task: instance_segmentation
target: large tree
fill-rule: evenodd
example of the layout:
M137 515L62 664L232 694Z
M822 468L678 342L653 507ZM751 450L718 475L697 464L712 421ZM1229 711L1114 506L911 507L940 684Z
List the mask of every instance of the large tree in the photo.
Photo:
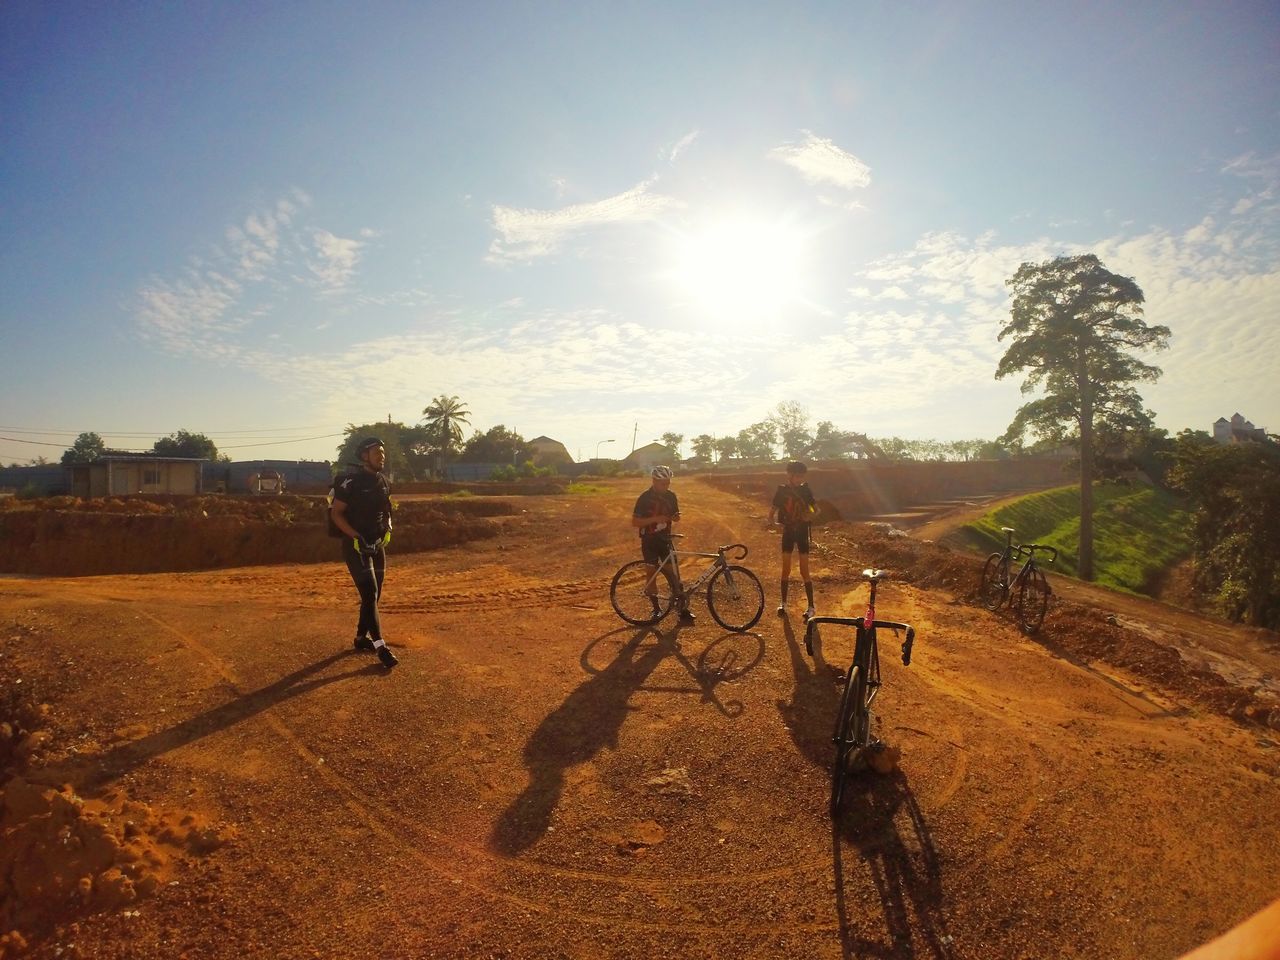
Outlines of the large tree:
M1129 351L1137 349L1162 349L1168 345L1169 329L1143 321L1143 293L1134 280L1109 272L1095 255L1089 254L1023 264L1007 283L1013 294L1011 317L997 339L1012 339L994 374L999 379L1025 370L1024 395L1043 387L1044 396L1021 406L1003 440L1009 443L1028 431L1078 444L1080 457L1080 543L1077 569L1081 579L1093 579L1093 485L1099 428L1104 435L1123 423L1151 421L1132 383L1157 379L1162 371L1135 358Z
M739 456L748 460L772 460L774 456L774 445L777 441L776 428L771 420L763 420L737 433L737 451Z
M463 435L463 425L469 425L470 412L458 396L447 396L442 394L434 399L423 411L424 421L439 451L439 470L441 478L445 478L447 462L452 449L461 443Z
M716 438L709 434L702 434L695 437L690 441L694 456L709 463L712 459L715 451L716 443Z
M787 401L778 404L767 420L773 426L775 435L789 458L798 459L805 456L814 442L814 437L809 428L809 415L807 409L796 401Z
M205 435L181 429L174 433L156 440L152 448L155 453L163 456L201 459L218 461L218 450L215 443Z
M678 459L680 456L680 448L684 441L684 435L672 432L666 432L661 435L659 442L668 447L673 451L673 455Z
M499 424L483 432L476 432L466 442L458 460L466 462L506 464L517 465L532 458L533 453L519 433L509 430L504 425Z
M105 455L107 451L103 439L95 432L82 432L76 439L71 447L64 452L61 458L61 464L92 462Z

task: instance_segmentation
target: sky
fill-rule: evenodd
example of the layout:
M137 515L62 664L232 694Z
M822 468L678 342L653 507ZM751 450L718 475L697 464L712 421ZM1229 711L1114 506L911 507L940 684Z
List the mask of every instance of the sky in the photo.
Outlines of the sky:
M952 440L999 437L1023 401L1019 378L994 379L1010 305L1006 280L1024 263L1089 252L1143 289L1146 321L1171 328L1169 349L1141 357L1164 370L1159 382L1138 387L1160 427L1204 429L1233 412L1280 433L1280 8L1273 1L1212 3L874 2L57 4L6 0L0 17L0 463L58 458L80 431L97 431L113 448L142 449L181 428L210 436L233 459L332 459L348 423L415 422L436 395L461 397L477 430L497 425L562 441L574 457L619 456L664 434L733 434L793 401L812 418L875 437Z

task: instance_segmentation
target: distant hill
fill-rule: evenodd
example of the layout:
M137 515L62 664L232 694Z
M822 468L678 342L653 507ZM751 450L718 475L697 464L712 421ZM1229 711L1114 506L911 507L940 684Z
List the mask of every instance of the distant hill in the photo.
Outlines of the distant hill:
M1192 553L1189 534L1191 515L1176 496L1157 487L1102 483L1095 486L1095 570L1097 583L1134 593L1152 594L1164 575ZM1058 548L1058 562L1049 568L1075 577L1079 543L1079 490L1074 484L1029 495L1000 507L976 521L960 527L949 538L982 553L1002 550L1005 541L1001 526L1015 528L1015 542L1037 542Z

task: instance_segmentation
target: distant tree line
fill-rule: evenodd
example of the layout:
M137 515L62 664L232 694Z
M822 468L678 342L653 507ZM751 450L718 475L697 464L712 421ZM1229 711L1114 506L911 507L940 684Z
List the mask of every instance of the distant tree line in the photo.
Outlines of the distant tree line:
M228 461L230 457L220 456L215 442L203 434L181 429L174 433L156 440L150 452L158 456ZM60 463L65 464L92 462L105 456L118 456L137 455L133 452L108 448L100 435L95 432L82 432L62 455Z

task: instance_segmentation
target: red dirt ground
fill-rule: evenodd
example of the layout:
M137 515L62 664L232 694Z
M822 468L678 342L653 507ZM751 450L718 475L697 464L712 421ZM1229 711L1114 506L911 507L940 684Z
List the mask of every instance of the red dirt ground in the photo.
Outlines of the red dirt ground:
M815 660L805 655L799 603L777 618L778 536L764 527L768 507L689 479L677 481L689 546L744 541L768 594L766 614L752 634L724 633L700 606L694 627L626 628L608 606L610 574L638 551L626 517L643 483L609 483L601 494L518 498L512 515L484 518L494 537L391 559L382 618L402 664L389 674L350 647L355 593L341 564L281 565L198 572L0 580L0 762L6 778L0 824L0 956L119 958L501 957L518 958L1174 957L1230 926L1277 896L1280 645L1274 637L1052 577L1060 597L1037 638L969 603L978 562L940 546L844 522L821 529L813 564L821 613L859 615L867 594L856 573L872 564L897 574L881 587L880 614L914 623L919 635L910 669L884 643L877 734L902 754L893 773L860 775L838 823L828 813L831 726L851 639L826 629Z

